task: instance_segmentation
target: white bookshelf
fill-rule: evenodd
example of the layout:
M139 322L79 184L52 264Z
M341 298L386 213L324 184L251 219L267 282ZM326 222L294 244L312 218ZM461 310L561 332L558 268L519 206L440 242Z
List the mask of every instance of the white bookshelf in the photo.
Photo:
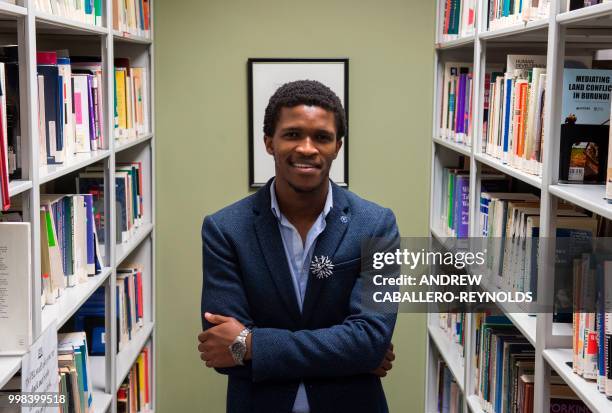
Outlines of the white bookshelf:
M9 182L9 193L13 201L19 199L24 211L24 220L31 223L32 275L32 326L35 340L53 324L59 330L99 287L106 287L106 356L91 357L94 413L117 413L116 394L123 380L144 346L151 342L150 367L151 412L155 409L156 370L155 365L155 262L154 257L155 235L155 155L153 1L150 2L151 38L114 31L112 25L112 0L103 0L103 25L97 26L37 11L34 0L18 0L18 6L0 0L0 31L4 44L18 44L19 54L21 141L22 149L22 179ZM103 167L105 178L105 226L104 265L100 274L88 278L88 282L66 289L55 304L41 307L40 254L40 195L56 182L74 180L74 176L85 167L96 164ZM36 63L36 50L68 49L71 55L101 56L103 64L104 147L95 152L80 154L61 165L39 165ZM146 67L149 96L149 134L116 143L113 135L114 57L128 57L133 66ZM141 161L145 210L142 223L125 243L117 243L116 238L115 185L108 185L115 180L115 164L128 161ZM120 353L117 348L116 293L116 272L123 263L143 264L144 324ZM0 356L0 388L21 369L21 356Z
M429 334L431 338L435 343L438 351L440 355L447 365L449 369L455 378L458 385L462 392L464 391L464 366L463 357L460 346L456 343L450 341L446 333L438 326L430 322L428 329Z
M432 236L443 241L445 236L439 225L441 173L443 167L452 165L462 155L470 165L470 236L478 236L478 223L481 169L486 165L540 191L541 205L540 236L545 237L555 233L555 221L553 212L558 201L567 201L605 218L612 219L612 206L604 198L604 187L600 185L565 185L557 182L559 151L561 91L565 51L587 51L612 48L612 36L608 30L602 35L601 27L612 29L612 2L605 3L569 12L561 12L566 6L565 0L551 0L549 18L522 23L496 30L486 30L487 0L479 0L476 11L475 34L445 42L438 39L440 21L436 20L436 31L434 67L434 96L432 134L432 158L430 204L430 227ZM491 61L497 61L506 54L545 54L547 58L546 112L542 176L537 176L526 173L482 152L482 104L484 97L484 76L489 54ZM567 362L572 360L571 340L572 324L553 323L551 314L532 315L515 311L505 304L499 307L536 349L536 358L534 412L549 412L548 388L550 372L555 370L594 413L612 412L612 402L597 390L596 384L573 373ZM445 61L473 62L474 93L473 98L473 133L471 146L461 145L440 136L438 126L443 65ZM428 314L428 351L425 412L437 412L436 359L444 359L463 390L463 410L467 412L484 413L474 387L474 369L469 359L473 352L472 314L466 317L465 362L460 353L452 351L452 343L435 324L437 314ZM538 279L538 295L548 302L552 299L552 288L544 288L552 283L551 274L543 270ZM541 265L551 264L554 258L546 253L541 253L539 259ZM445 2L437 0L438 12ZM438 20L443 13L437 12Z

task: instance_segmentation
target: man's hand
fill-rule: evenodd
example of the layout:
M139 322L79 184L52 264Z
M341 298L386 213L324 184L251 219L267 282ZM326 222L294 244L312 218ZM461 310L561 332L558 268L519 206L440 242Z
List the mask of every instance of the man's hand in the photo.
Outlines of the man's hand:
M227 317L220 315L216 315L209 313L205 313L205 319L210 323L216 325L198 335L199 344L198 349L201 359L206 362L206 366L215 368L232 367L236 365L228 346L230 346L245 326L232 317Z
M388 371L392 369L392 363L395 359L395 355L393 351L393 344L391 343L389 348L386 353L379 367L371 372L381 378L386 376Z

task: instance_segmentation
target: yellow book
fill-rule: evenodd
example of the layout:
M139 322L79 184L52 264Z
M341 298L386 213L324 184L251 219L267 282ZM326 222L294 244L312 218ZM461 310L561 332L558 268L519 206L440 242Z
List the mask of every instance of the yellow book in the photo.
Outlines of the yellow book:
M138 357L137 363L138 367L139 387L139 392L138 396L140 400L141 411L146 404L146 397L145 389L146 387L145 382L148 378L145 378L145 362L144 353L140 353Z
M116 68L115 71L116 93L116 97L117 101L116 103L118 120L118 126L120 135L127 127L127 116L126 93L126 74L124 68Z

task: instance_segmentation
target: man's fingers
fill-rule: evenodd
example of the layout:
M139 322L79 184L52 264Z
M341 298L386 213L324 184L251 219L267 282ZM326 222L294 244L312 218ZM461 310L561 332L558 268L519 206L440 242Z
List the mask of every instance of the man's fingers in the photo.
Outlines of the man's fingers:
M390 361L386 360L385 359L381 365L382 368L386 371L390 370L392 367L392 363Z
M209 314L208 312L204 314L206 320L211 323L217 325L231 320L231 317L227 317L210 313Z
M206 361L206 367L214 367L214 363L211 361Z
M379 367L379 368L375 369L377 370L372 371L373 374L379 377L385 377L387 374L387 372L383 369Z
M198 351L202 353L203 352L210 350L211 347L208 342L204 343L200 343L198 346Z
M200 342L204 342L205 341L207 337L206 332L202 331L204 332L199 333L198 335L198 339Z
M392 350L388 350L385 356L385 359L390 361L394 361L395 359L395 355Z
M392 351L393 351L394 347L393 343L390 343L389 350Z

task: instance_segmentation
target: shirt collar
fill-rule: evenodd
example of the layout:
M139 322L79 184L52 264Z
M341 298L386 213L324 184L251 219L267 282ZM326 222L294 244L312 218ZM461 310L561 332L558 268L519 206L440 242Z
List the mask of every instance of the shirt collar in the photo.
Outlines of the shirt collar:
M282 214L279 207L275 191L275 178L270 185L271 204L271 208L272 212L276 218L280 221L282 217ZM325 218L329 213L333 206L333 198L331 181L328 180L328 192L327 196L321 215Z

